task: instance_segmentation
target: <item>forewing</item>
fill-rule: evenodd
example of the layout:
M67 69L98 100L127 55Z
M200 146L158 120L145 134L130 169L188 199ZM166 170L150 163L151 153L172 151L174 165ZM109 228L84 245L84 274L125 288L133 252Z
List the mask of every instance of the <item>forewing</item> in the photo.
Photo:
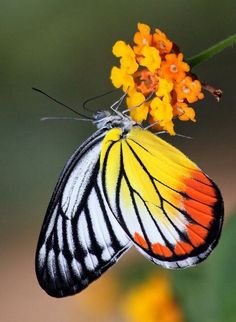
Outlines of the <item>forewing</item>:
M124 251L129 248L129 240L110 210L104 197L101 187L101 178L99 172L99 159L102 139L104 138L104 132L100 130L84 143L72 156L65 167L61 175L50 202L39 238L36 256L36 271L38 280L42 288L50 295L56 297L61 297L74 294L82 290L90 283L97 278L113 264L114 264Z
M223 201L219 190L213 181L206 175L191 161L177 149L149 132L140 128L133 128L123 139L120 129L114 129L108 132L103 142L101 158L102 179L104 192L110 207L119 222L140 251L152 261L168 268L175 268L191 266L201 261L208 256L217 243L220 235L223 219Z

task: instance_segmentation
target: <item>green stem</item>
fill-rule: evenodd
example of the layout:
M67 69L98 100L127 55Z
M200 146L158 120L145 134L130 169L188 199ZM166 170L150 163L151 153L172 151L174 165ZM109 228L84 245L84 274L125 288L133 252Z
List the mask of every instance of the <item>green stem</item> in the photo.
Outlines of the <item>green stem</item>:
M226 48L233 45L235 42L236 44L236 34L230 36L209 48L190 58L186 60L187 62L190 66L192 68L201 63L205 61L224 50Z

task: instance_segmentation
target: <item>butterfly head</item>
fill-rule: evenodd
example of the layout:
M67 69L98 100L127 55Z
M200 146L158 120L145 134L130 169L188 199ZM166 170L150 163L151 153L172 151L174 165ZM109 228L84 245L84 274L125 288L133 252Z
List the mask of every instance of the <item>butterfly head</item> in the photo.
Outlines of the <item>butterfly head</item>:
M93 123L97 126L98 129L105 128L109 129L117 127L122 128L123 132L127 132L137 123L134 121L128 116L124 114L117 111L114 111L117 113L113 114L109 111L104 110L106 111L97 111L95 115L94 113L93 119L94 119Z

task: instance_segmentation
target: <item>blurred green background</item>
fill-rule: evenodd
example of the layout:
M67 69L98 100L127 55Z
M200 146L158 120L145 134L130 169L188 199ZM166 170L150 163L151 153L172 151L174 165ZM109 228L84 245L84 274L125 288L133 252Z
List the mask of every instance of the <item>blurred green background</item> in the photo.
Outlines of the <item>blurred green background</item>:
M109 78L110 69L115 62L110 50L116 40L131 41L138 22L148 23L152 28L158 27L179 45L187 58L234 33L236 28L235 16L236 4L234 0L223 1L183 0L109 1L21 0L0 0L0 29L1 49L0 54L1 142L1 183L0 187L1 211L0 221L1 279L0 295L1 309L0 321L9 322L22 321L27 322L48 321L53 322L126 321L119 310L119 298L125 297L126 289L118 296L124 280L132 280L127 270L141 283L144 274L140 274L139 266L145 272L161 271L135 253L127 254L121 262L96 283L77 296L61 300L52 299L43 292L38 285L34 273L34 254L38 236L46 208L59 174L66 161L73 151L95 128L87 123L71 121L57 121L39 122L42 116L74 116L70 112L31 90L32 86L39 87L69 105L76 106L81 112L83 100L112 89ZM186 321L236 322L236 260L235 251L236 221L232 213L236 210L235 189L236 175L235 171L236 157L235 127L236 121L235 77L236 72L235 47L224 52L194 69L201 80L222 89L225 94L219 104L209 95L197 105L197 124L182 123L177 129L178 133L193 136L193 141L177 137L170 139L172 143L188 155L215 180L221 189L224 197L227 218L221 243L210 259L195 269L171 273L173 288ZM115 98L111 95L90 104L93 110L107 108ZM104 289L107 284L107 302L100 304L95 301L100 291ZM101 310L92 315L91 308L100 306Z

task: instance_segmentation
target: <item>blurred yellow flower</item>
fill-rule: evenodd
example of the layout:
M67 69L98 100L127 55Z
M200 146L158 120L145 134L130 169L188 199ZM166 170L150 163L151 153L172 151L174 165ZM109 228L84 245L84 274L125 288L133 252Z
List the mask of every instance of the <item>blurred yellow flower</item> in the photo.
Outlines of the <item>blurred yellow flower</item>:
M124 298L123 311L124 315L128 322L183 322L184 320L183 314L179 306L175 300L168 275L161 274L153 276L142 284L137 286L132 289L128 295Z

